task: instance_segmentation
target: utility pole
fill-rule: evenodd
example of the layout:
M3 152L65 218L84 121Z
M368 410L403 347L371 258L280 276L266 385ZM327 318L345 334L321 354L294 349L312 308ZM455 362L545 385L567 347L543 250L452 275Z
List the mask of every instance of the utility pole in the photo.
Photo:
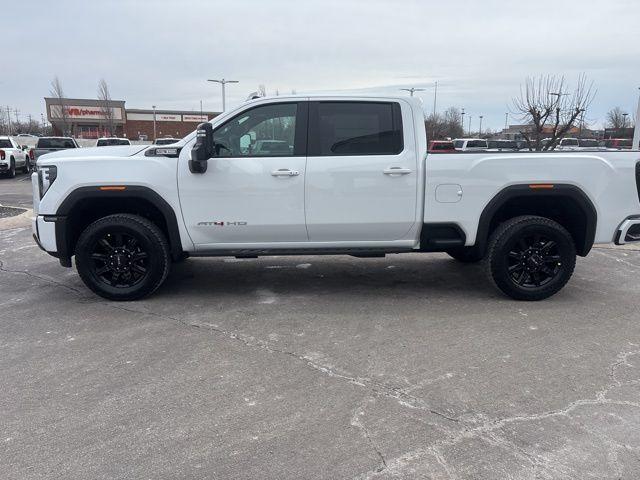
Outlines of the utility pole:
M414 92L419 91L423 91L426 89L422 88L416 88L412 87L410 88L402 88L399 90L411 92L410 93L411 98L412 97L414 96Z
M468 135L471 136L471 123L472 117L473 116L469 115L468 124Z
M154 134L153 135L154 139L153 139L155 144L156 138L156 106L154 105L152 106L153 112L153 130Z
M16 120L16 124L18 124L20 123L19 118L20 113L19 109L15 108L14 111L15 116Z
M632 144L632 149L636 150L640 150L640 95L639 97L637 110L636 119L634 133Z
M505 114L505 134L508 127L508 120L509 114L507 111Z
M223 78L221 79L208 79L207 81L221 84L222 90L222 111L224 112L226 109L226 98L225 85L228 83L239 83L239 81L235 80L227 80Z
M12 130L11 111L10 106L6 106L7 115L8 127L8 135L10 135L12 134Z
M483 115L480 115L479 118L479 131L478 133L480 137L481 135L482 129L482 125Z
M579 139L583 138L582 137L583 130L584 124L584 115L586 111L586 109L582 109L580 110L581 116L579 132Z
M463 106L461 109L461 119L462 133L464 137L464 119L465 111Z

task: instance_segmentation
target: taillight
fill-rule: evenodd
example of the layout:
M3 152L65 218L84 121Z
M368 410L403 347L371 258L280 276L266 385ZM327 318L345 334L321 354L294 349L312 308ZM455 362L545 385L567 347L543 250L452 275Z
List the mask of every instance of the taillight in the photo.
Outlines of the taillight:
M3 151L5 150L0 150L0 160L5 160L6 156L5 152Z
M34 160L35 158L35 151L32 147L29 151L29 154L30 160Z

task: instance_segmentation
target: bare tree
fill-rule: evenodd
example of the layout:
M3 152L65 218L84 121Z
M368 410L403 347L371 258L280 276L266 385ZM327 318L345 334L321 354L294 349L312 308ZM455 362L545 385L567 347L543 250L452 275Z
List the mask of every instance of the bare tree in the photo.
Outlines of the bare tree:
M523 90L521 86L520 96L513 99L513 105L514 111L529 128L524 129L520 132L527 143L530 150L553 150L564 136L573 128L576 122L583 114L593 100L595 93L592 82L589 82L583 73L578 78L576 87L570 93L564 78L551 75L541 76L536 78L528 77ZM542 143L543 138L549 138L548 142Z
M59 78L56 75L52 81L51 80L50 94L53 98L57 100L57 104L59 109L61 126L62 126L62 135L69 135L69 114L66 108L66 97Z
M450 107L443 113L433 113L428 116L425 121L425 126L428 139L431 140L462 137L463 133L463 129L461 121L461 114L460 110L454 107Z
M606 122L608 127L613 129L620 130L627 126L627 122L626 117L629 115L619 107L615 107L608 112L606 116Z
M107 82L103 79L101 79L98 85L98 90L97 94L101 112L104 118L106 128L108 132L108 136L115 136L115 122L113 109L111 105L111 96Z

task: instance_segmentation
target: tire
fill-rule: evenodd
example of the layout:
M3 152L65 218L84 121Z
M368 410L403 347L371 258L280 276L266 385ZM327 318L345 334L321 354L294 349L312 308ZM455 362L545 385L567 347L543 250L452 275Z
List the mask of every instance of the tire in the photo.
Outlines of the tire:
M9 178L15 178L16 174L15 159L12 157L11 156L10 162L10 166L8 171L7 172L6 176Z
M498 227L489 240L486 267L488 275L502 292L516 300L536 301L548 298L562 289L571 277L575 267L576 251L573 239L565 228L553 220L537 216L521 216L510 219Z
M168 274L171 262L169 246L165 236L158 226L143 217L130 214L117 214L104 217L90 224L82 233L75 247L76 267L79 275L87 287L97 294L109 300L124 301L136 300L153 293L163 282Z
M447 250L446 253L453 258L458 261L464 263L476 263L482 260L483 257L479 250L474 247L458 247L458 248Z

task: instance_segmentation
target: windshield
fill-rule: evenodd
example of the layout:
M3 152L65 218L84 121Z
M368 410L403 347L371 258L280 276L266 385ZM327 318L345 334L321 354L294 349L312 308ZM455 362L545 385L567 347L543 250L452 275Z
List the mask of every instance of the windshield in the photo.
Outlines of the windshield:
M76 148L74 141L70 138L40 138L37 143L37 148L54 148L61 149Z
M487 141L485 140L469 140L467 144L467 148L488 148L487 145Z
M0 139L0 148L13 148L11 142L7 139Z
M578 146L578 140L576 139L572 139L564 138L566 139L562 139L560 143L561 146Z
M578 142L580 147L585 147L594 148L598 147L598 140L587 139L585 140L579 140L579 142Z
M172 138L166 138L162 139L157 139L155 142L156 145L166 145L175 143L179 141L181 141L180 140Z
M125 139L119 139L113 138L115 139L99 139L97 142L96 146L109 146L126 145L130 145L130 144L129 140Z

